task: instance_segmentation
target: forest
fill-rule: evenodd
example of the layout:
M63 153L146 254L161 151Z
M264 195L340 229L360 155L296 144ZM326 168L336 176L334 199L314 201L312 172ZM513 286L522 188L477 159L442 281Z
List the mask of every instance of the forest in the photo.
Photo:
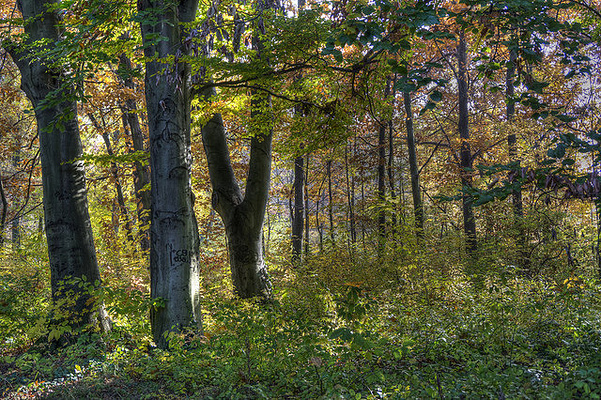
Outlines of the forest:
M597 0L297 0L0 0L0 398L14 399L600 399L601 392L601 3Z

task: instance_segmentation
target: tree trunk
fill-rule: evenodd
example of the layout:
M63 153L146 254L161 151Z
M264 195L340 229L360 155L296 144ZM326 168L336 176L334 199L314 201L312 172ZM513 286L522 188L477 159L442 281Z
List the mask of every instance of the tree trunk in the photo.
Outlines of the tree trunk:
M598 279L601 279L601 197L598 195L594 200L595 213L596 217L596 241L593 246L595 254L597 261L597 273Z
M292 260L295 264L300 262L303 245L304 217L305 211L304 187L305 183L304 168L304 159L302 155L295 158L294 167L294 208L292 220ZM298 14L305 7L305 0L298 0ZM294 111L298 118L302 115L302 107L296 106ZM302 79L302 75L295 80L297 81Z
M190 67L184 63L177 63L178 54L187 52L182 42L186 34L181 26L194 20L198 4L197 0L182 1L175 7L166 7L162 1L140 0L138 6L141 13L153 12L154 17L147 22L140 22L146 60L146 71L145 86L149 128L151 183L151 248L150 255L151 297L162 302L151 310L151 320L153 337L158 346L164 348L168 346L167 332L201 328L201 320L199 288L199 240L197 224L193 208L194 199L191 186L191 164Z
M405 92L403 94L406 116L407 144L409 163L411 186L414 209L415 224L418 241L423 238L424 228L424 217L422 200L419 179L419 170L417 161L416 150L413 126L413 117L410 93Z
M0 175L0 199L2 203L2 209L0 217L0 249L4 245L5 241L6 231L6 218L8 210L8 203L5 192L2 178Z
M336 245L335 244L334 224L333 219L333 203L332 180L332 175L331 170L332 160L327 160L327 167L328 189L328 215L329 223L330 237L332 246Z
M224 125L220 114L215 114L202 129L203 144L207 158L213 192L212 203L224 222L227 237L233 285L235 294L242 298L258 297L268 301L271 297L271 286L262 250L262 231L269 194L273 129L269 126L265 126L265 121L270 121L271 96L251 89L251 123L248 130L251 136L249 167L244 197L236 180L231 164ZM258 14L252 37L252 46L258 58L266 60L261 35L266 35L262 14L266 9L275 9L276 4L269 0L259 2L257 9ZM200 94L207 100L216 92L211 87Z
M304 227L304 176L304 159L302 156L295 159L294 168L294 204L292 224L292 254L293 262L296 263L300 261L301 257Z
M361 193L361 213L364 217L366 215L366 211L365 206L366 202L365 191L365 174L363 166L361 166L360 169ZM366 245L366 235L365 218L361 218L360 222L362 247L363 251L365 252L367 248ZM381 238L378 234L378 256L382 255L383 246L381 245L383 242L383 235Z
M378 143L378 183L377 194L379 206L378 209L378 253L381 257L384 249L384 242L386 235L386 215L384 205L385 207L386 193L385 171L386 163L386 150L385 146L386 134L386 126L382 123L379 128Z
M378 251L379 257L383 255L386 233L386 215L385 211L386 191L386 128L390 125L391 121L380 121L380 124L378 134L378 182L377 195L379 204L378 213ZM388 98L390 94L391 78L387 78L386 85L383 97Z
M119 172L117 164L114 162L110 162L110 170L114 181L117 198L116 197L119 212L124 219L125 217L125 223L128 239L133 239L132 231L133 227L126 204L121 183L119 177ZM105 128L107 128L100 125L92 113L89 113L88 116L95 128L101 135L105 144L106 149L109 156L113 157L114 155L109 135ZM119 226L119 219L117 215L115 230L117 233Z
M232 278L235 294L242 298L260 297L266 299L271 298L271 286L262 252L261 233L268 197L271 166L271 147L272 133L271 128L257 133L251 138L251 150L249 170L246 182L246 190L243 197L232 168L226 138L226 134L221 115L216 113L202 128L202 138L207 159L213 192L212 203L224 222L227 238ZM215 90L208 90L203 94L206 100L213 94Z
M322 195L323 184L325 183L325 178L320 185L318 191L315 204L315 225L317 229L319 240L319 251L323 253L323 225L320 219L320 206Z
M305 212L304 235L305 235L304 242L304 249L305 257L308 257L310 249L310 244L309 240L310 236L310 225L309 202L309 188L308 184L309 168L309 157L307 154L306 159L305 173L304 190L304 200L305 204L304 205Z
M462 205L464 225L464 231L467 241L467 249L468 253L473 254L477 249L476 224L473 209L473 201L471 197L467 192L472 186L472 158L470 144L468 98L467 69L467 46L464 33L463 31L460 36L457 51L458 66L457 73L459 105L459 118L458 129L461 141L460 160L462 191Z
M74 91L67 71L49 67L58 61L41 57L31 57L31 49L23 51L10 44L8 49L22 75L21 86L34 106L38 129L42 175L43 199L53 301L57 305L66 301L70 303L57 314L68 313L64 319L73 328L99 323L102 329L109 329L109 322L101 306L87 290L69 282L71 278L83 279L93 284L100 284L100 275L97 263L88 208L83 161L78 159L82 154L82 144L80 139ZM44 48L60 41L58 16L52 8L57 3L52 0L18 0L17 4L25 21L24 30L27 35L26 44L44 46L41 50L42 54L52 49Z
M528 253L525 247L526 243L525 232L523 224L523 211L522 192L521 187L517 187L512 190L512 198L514 217L514 227L518 235L517 242L518 250L521 260L519 260L523 268L528 268L529 264ZM510 125L514 122L515 112L515 104L513 99L514 91L515 63L517 58L516 53L511 50L506 75L506 87L507 107L506 111L507 121ZM509 156L509 161L515 164L515 168L520 169L520 160L518 156L517 144L517 140L515 132L511 126L511 133L507 136L507 140Z
M11 228L11 238L12 242L13 250L18 250L21 245L21 229L20 225L21 219L20 211L15 207L17 210L15 214L12 219ZM13 167L17 170L21 159L21 152L19 147L15 152L13 156Z
M151 203L150 190L147 188L150 182L150 173L148 165L138 159L134 164L133 179L134 177L134 186L137 202L137 212L138 224L141 230L140 247L141 251L148 251L150 248L150 217ZM144 135L141 128L137 111L137 105L135 99L127 98L121 107L123 115L124 125L125 130L128 131L132 139L132 143L134 152L149 153L144 143ZM130 59L123 53L120 57L120 68L126 71L133 71ZM135 88L133 80L131 76L127 75L122 81L124 86L132 90Z
M348 145L345 148L345 169L347 184L347 194L349 222L349 248L353 253L354 246L356 242L356 230L355 226L354 203L354 176L350 178L350 171L348 153Z
M394 131L392 122L391 120L388 126L388 152L387 171L388 177L391 202L393 205L397 202L396 197L396 193L394 177L394 136L393 138ZM391 224L393 233L396 241L397 223L397 217L394 209L391 214Z

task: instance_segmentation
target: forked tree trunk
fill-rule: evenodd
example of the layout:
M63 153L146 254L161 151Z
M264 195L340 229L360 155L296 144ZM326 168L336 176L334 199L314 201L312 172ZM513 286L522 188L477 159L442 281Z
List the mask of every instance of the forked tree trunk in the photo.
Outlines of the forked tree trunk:
M468 98L467 69L467 47L464 32L462 32L459 39L459 43L457 49L457 55L458 63L457 74L459 105L459 118L458 129L461 141L460 157L461 177L462 189L463 193L462 198L462 205L464 225L464 231L467 242L467 249L468 253L473 254L477 249L476 224L473 209L473 202L472 197L465 191L472 187L472 157L470 145Z
M251 90L251 122L249 130L251 138L249 167L244 196L237 182L232 168L226 138L226 134L221 115L216 113L202 129L203 144L207 158L213 192L212 203L224 222L228 245L234 293L241 298L251 298L256 297L266 300L271 299L271 285L263 255L262 231L269 194L273 130L268 124L270 120L271 100L270 95ZM265 10L277 8L277 4L271 0L258 1L256 8L258 15L252 40L252 46L259 59L265 58L261 35L266 35L262 14ZM208 88L201 94L207 101L215 92L214 88Z
M146 71L145 86L149 128L151 180L151 249L150 254L151 296L162 303L151 310L152 334L157 345L164 348L168 346L167 333L201 328L201 320L199 288L199 240L197 224L193 208L194 199L191 186L191 164L190 67L184 63L177 63L178 54L188 54L182 42L186 35L181 26L194 20L198 4L197 0L182 1L175 5L166 7L162 1L140 0L138 6L141 13L152 13L153 18L141 23L141 28L146 60Z
M271 287L262 251L262 229L268 197L271 166L271 149L272 131L268 129L255 133L251 140L251 149L249 170L246 182L246 190L243 196L232 169L223 121L220 114L215 114L202 129L203 144L207 158L213 192L212 203L224 222L227 238L234 293L242 298L260 297L268 300L271 296ZM203 95L207 101L215 90L207 90Z
M43 202L45 211L45 221L51 276L52 297L56 305L65 304L60 313L54 315L74 328L100 323L100 328L109 329L109 323L100 303L96 301L86 288L70 282L71 278L84 279L93 284L100 284L100 275L97 263L88 208L83 161L78 159L82 154L82 145L79 133L75 95L70 79L55 60L31 56L32 50L21 50L16 46L9 45L8 49L22 75L21 86L34 106L38 129L42 172ZM42 54L50 50L49 46L60 41L59 28L60 23L56 10L51 10L58 2L51 0L18 0L17 5L24 18L24 30L27 35L26 45L40 45Z

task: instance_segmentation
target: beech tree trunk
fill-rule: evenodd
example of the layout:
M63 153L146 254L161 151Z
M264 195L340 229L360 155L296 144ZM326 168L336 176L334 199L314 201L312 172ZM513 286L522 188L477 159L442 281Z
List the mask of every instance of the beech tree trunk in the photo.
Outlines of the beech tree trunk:
M197 0L185 0L167 7L162 1L140 0L138 4L140 13L151 13L152 17L140 23L146 60L145 90L148 115L150 146L151 190L151 248L150 253L151 297L161 302L151 310L152 334L157 345L163 348L168 347L167 333L201 328L201 316L199 300L199 240L197 224L193 208L194 199L191 186L191 167L192 161L190 135L191 121L190 66L177 61L179 54L187 54L189 50L181 43L186 36L183 25L194 20L198 4Z
M268 197L271 167L271 150L272 132L270 128L255 132L251 140L250 162L244 196L237 182L231 164L224 125L220 114L215 114L202 129L202 139L208 163L210 177L213 191L212 204L223 220L227 238L234 293L242 298L260 297L268 300L271 296L271 286L263 256L262 229ZM204 96L206 100L214 93L214 89L205 91ZM259 107L256 97L252 102L255 107Z
M135 161L133 174L134 180L134 186L137 202L137 212L138 224L141 228L140 241L140 249L147 252L150 248L150 221L151 199L150 192L147 188L150 182L150 171L148 165L140 161ZM121 107L123 115L125 131L128 131L132 139L132 143L134 152L149 153L144 143L144 137L137 112L137 105L135 99L127 98ZM131 71L133 68L129 59L124 53L120 57L120 67L126 71ZM123 80L123 85L130 89L135 89L134 80L128 75Z
M68 303L61 311L70 313L64 319L74 328L100 323L100 328L109 329L109 323L102 307L87 290L69 282L71 278L80 278L94 284L100 284L100 275L97 263L88 208L83 161L78 160L82 153L82 145L79 133L75 96L70 77L67 72L56 66L57 61L40 57L31 58L32 50L21 50L15 45L8 44L8 50L21 72L21 87L34 106L38 129L42 175L43 199L51 278L52 295L55 304ZM60 19L53 7L57 2L53 0L18 0L17 5L24 18L24 30L27 35L26 45L40 44L42 54L61 39L59 32Z
M414 210L416 233L418 240L423 237L424 225L424 217L422 200L419 179L419 170L417 161L416 150L413 126L413 117L411 101L411 97L409 93L406 92L403 94L406 117L407 145L408 151L411 186Z
M473 210L473 201L470 195L466 193L466 189L472 188L472 157L470 145L468 98L467 67L467 45L463 31L460 36L457 51L458 64L457 73L459 105L459 116L458 129L461 141L460 160L462 191L462 205L464 225L464 232L466 236L468 253L473 254L477 249L476 223Z
M250 298L257 297L268 301L271 297L271 285L263 255L262 231L269 194L271 167L271 157L273 129L265 123L272 120L268 114L271 109L271 96L256 90L251 90L251 123L249 129L251 136L249 167L244 196L237 182L232 168L226 138L226 134L221 115L216 113L202 129L202 135L213 192L212 203L224 222L227 239L234 292L240 298ZM258 58L266 60L261 36L266 34L262 15L263 11L277 8L276 2L268 0L258 2L256 9L258 13L252 38L252 46ZM214 87L206 90L201 94L207 101L215 92Z

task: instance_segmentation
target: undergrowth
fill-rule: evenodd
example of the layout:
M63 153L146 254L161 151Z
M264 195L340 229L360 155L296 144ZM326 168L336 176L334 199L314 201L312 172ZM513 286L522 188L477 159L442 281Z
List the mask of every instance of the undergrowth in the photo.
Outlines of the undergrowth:
M0 305L10 296L10 308L0 308L2 350L0 362L0 393L7 398L166 398L231 399L280 398L323 399L438 398L531 398L542 399L599 398L601 391L600 285L595 281L576 276L531 279L508 267L475 277L465 274L465 268L435 269L413 256L410 264L402 266L355 257L355 262L331 263L334 258L314 259L296 269L283 265L274 265L275 301L267 306L229 298L217 289L206 284L203 299L204 331L170 337L170 351L156 349L150 340L147 312L152 303L144 291L128 286L105 293L105 302L116 326L108 336L90 332L74 337L68 346L53 348L40 333L27 330L27 325L35 326L35 318L43 318L48 294L36 285L36 274L13 279L3 278ZM24 285L34 286L37 309L24 306L32 301L16 289ZM339 279L325 279L326 271Z

